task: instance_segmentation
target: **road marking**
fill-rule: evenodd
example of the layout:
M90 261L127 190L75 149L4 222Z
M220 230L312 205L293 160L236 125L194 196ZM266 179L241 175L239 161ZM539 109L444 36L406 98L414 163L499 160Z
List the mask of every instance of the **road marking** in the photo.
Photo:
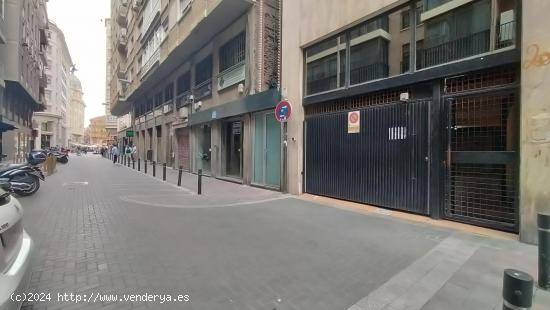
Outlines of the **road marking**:
M89 185L89 182L85 181L81 181L79 182L73 182L63 183L62 187L63 186L76 185Z
M251 201L240 202L230 203L226 204L202 205L166 204L150 202L143 201L142 199L136 198L131 198L137 196L123 196L119 197L119 199L126 202L140 204L140 205L160 207L171 208L185 208L189 209L196 208L217 208L224 207L241 206L255 204L259 204L274 201L291 198L289 195L281 195L283 196L259 200ZM151 195L148 195L144 197L151 197ZM142 195L138 197L143 197Z
M438 244L426 254L411 264L374 291L351 307L347 310L420 310L466 262L480 247L480 242L475 240L475 236L470 236L460 233L455 233Z

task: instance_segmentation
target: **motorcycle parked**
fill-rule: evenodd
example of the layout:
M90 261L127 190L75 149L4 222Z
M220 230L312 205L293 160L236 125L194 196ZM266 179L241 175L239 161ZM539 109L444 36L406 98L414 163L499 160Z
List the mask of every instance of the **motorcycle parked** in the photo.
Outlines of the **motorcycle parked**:
M40 180L44 181L45 179L44 175L39 167L28 164L22 164L20 165L14 165L6 167L0 170L0 184L7 183L11 184L11 190L17 194L23 196L28 196L34 194L40 187Z
M52 152L51 154L56 157L56 161L64 164L68 163L68 154L63 153L59 152Z
M29 154L27 160L28 163L32 165L38 165L46 161L47 157L47 152L43 150L32 150Z

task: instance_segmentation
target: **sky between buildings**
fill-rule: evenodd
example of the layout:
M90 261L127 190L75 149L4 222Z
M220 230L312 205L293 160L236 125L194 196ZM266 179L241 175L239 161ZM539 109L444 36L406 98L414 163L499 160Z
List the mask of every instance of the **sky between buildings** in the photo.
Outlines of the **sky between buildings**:
M48 18L55 23L63 32L73 61L77 69L76 74L81 81L84 94L84 100L86 105L85 118L85 126L89 125L89 119L96 116L103 115L105 107L101 104L105 102L106 37L106 31L104 19L110 16L110 0L48 0Z

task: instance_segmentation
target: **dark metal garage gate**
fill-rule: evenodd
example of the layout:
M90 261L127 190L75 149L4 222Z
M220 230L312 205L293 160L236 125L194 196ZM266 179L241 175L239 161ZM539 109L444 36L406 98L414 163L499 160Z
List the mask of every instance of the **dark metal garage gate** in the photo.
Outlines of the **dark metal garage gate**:
M364 108L360 112L360 133L348 133L348 111L329 114L311 115L306 118L305 183L305 191L309 193L424 214L428 214L428 185L429 179L428 166L429 140L429 101L413 101L406 103L401 102Z

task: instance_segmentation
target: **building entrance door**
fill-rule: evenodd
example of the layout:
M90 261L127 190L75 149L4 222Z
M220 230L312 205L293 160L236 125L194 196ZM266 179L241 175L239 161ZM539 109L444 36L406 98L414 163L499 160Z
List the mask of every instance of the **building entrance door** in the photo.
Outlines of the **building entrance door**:
M196 135L196 169L202 169L202 173L207 175L211 175L211 128L210 124L205 124L197 128Z
M281 159L281 128L280 124L276 119L273 111L258 112L254 116L254 131L253 164L253 184L278 189L280 189Z
M224 158L223 167L224 176L242 179L242 123L239 119L238 121L228 121L223 123L223 154Z

